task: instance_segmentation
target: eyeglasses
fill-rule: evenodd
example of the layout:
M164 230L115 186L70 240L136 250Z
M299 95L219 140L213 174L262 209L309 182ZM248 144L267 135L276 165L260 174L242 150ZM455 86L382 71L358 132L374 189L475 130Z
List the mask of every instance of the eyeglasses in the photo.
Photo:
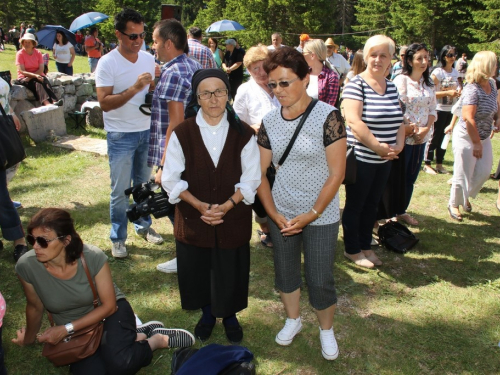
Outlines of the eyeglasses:
M281 81L277 83L273 82L268 83L267 85L271 90L275 90L276 89L278 85L282 88L286 88L290 86L290 84L298 80L299 78L300 77L296 77L296 78L289 81Z
M453 53L449 53L445 55L447 56L446 57L450 58L458 56L457 55Z
M144 39L146 35L146 33L145 31L139 34L128 34L124 32L119 30L120 32L121 33L126 36L132 41L136 40L140 37L142 39Z
M40 246L42 248L47 248L49 243L57 239L63 238L66 236L60 236L50 240L48 240L43 237L34 237L33 235L29 234L26 238L28 242L31 246L34 246L36 241Z
M210 92L208 91L197 94L198 99L203 100L207 100L211 99L214 94L216 98L217 97L223 97L228 95L228 89L217 89L216 91Z

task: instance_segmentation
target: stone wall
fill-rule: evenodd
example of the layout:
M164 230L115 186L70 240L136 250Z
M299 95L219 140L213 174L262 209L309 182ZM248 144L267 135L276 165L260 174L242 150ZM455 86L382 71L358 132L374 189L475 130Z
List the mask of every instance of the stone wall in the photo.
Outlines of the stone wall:
M86 73L76 74L72 76L57 72L51 72L46 75L53 88L53 90L58 99L64 99L64 104L63 109L65 117L68 117L68 113L79 111L83 103L90 100L96 100L95 79L93 73ZM10 106L21 120L22 127L21 131L26 133L26 125L22 119L21 113L31 109L42 105L36 101L32 92L21 85L13 85L11 91Z

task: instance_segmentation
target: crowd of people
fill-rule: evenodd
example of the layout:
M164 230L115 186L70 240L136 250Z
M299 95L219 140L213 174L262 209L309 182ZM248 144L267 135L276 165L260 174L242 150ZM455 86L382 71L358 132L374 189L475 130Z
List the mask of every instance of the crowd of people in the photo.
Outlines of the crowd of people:
M208 46L202 45L202 30L194 27L186 31L180 22L170 19L156 22L153 33L154 56L142 50L145 36L143 15L129 8L115 15L114 24L118 46L104 56L96 27L84 41L91 71L95 71L97 98L102 109L108 149L111 186L110 203L111 253L114 258L127 258L127 188L153 179L163 187L176 212L168 217L174 228L176 257L156 266L160 272L177 273L182 309L200 311L201 316L192 334L182 329L166 329L159 321L136 326L133 311L122 292L114 286L106 255L98 248L83 243L68 212L55 208L42 209L29 222L27 240L34 250L28 251L19 217L8 194L6 173L0 170L0 223L5 240L14 241L16 269L27 299L26 328L21 328L13 342L22 346L36 341L56 344L75 331L103 320L106 337L94 354L71 365L71 373L134 373L151 362L153 349L184 346L210 339L217 319L221 317L228 342L239 345L245 334L236 314L248 307L252 209L262 244L273 249L276 286L287 317L275 340L278 345L289 346L303 327L300 311L302 251L310 304L316 311L322 357L331 361L340 355L333 326L337 298L334 274L334 261L340 224L343 228L344 256L359 267L370 268L383 265L373 249L373 231L386 220L397 220L416 227L420 222L408 213L414 186L422 167L429 174L448 173L443 164L446 148L441 147L446 134L452 130L454 164L448 209L451 219L463 221L459 208L471 212L471 202L490 175L493 157L490 138L500 125L496 78L498 67L494 52L478 52L469 63L465 54L455 69L456 49L450 45L442 47L437 67L430 69L430 52L425 44L415 43L399 48L400 63L391 65L397 47L392 39L381 34L368 38L362 50L342 56L332 38L325 41L301 34L297 48L285 46L279 33L272 34L272 44L254 46L245 51L234 37L224 41L225 53L220 50L216 38L208 38ZM42 104L58 104L46 78L33 35L24 32L16 59L19 82L35 93ZM59 68L70 74L76 51L60 33L53 51ZM346 199L342 216L340 212L339 190L346 172L347 145L353 147L356 159L356 182L345 185ZM153 228L150 215L133 222L136 234L158 246L164 240ZM38 334L44 308L52 313L56 325ZM92 305L92 289L85 276L86 263L99 292L99 307ZM152 91L151 117L138 110ZM244 84L244 67L251 77ZM5 94L0 101L9 110ZM0 334L2 302L0 294Z

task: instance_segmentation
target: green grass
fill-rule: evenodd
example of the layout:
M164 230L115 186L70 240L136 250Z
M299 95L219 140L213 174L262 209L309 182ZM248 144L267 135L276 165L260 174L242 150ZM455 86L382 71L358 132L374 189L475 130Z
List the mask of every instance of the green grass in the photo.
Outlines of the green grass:
M499 246L500 216L494 205L498 188L498 182L489 179L477 199L472 200L473 212L465 215L462 224L450 221L446 208L449 194L448 175L431 176L421 172L409 211L420 221L420 226L412 229L421 240L416 248L404 256L380 248L376 251L385 264L377 270L365 270L356 267L343 257L342 232L339 236L335 268L338 303L334 326L340 349L339 359L329 362L321 357L317 320L308 302L307 286L303 290L301 304L304 328L290 347L279 347L273 339L284 323L285 315L278 295L273 288L273 251L260 246L255 230L251 243L252 262L250 280L249 307L239 315L245 334L243 344L254 353L258 374L437 374L499 374L500 309ZM133 227L129 226L129 258L117 261L111 257L109 235L109 170L107 158L85 153L63 150L46 143L35 145L25 140L28 157L9 187L12 199L22 201L24 208L19 210L24 227L32 215L43 207L56 206L70 210L84 241L100 247L108 254L114 280L126 294L135 311L143 321L160 320L168 326L193 330L200 313L181 310L176 275L161 273L155 270L155 265L175 257L175 245L171 227L166 218L155 220L154 227L167 241L161 246L152 245L133 235ZM3 337L7 367L10 374L67 374L67 368L55 368L41 356L41 345L19 348L10 342L18 328L25 324L25 298L15 274L11 243L4 242L6 247L0 254L0 289L7 301L7 313L4 319ZM156 351L151 365L139 374L169 374L172 350ZM218 324L209 343L227 344L222 325ZM495 166L500 157L500 138L497 134L493 141ZM448 150L445 167L452 169L451 146ZM104 133L101 129L92 135L102 137ZM343 206L344 195L342 187L341 200Z
M15 65L15 60L16 50L14 46L10 44L6 44L6 50L0 53L0 71L10 70L13 79L17 78L17 69ZM88 64L88 60L86 56L79 56L77 55L73 64L74 70L74 74L79 73L89 73L90 69ZM49 53L50 58L49 61L49 72L57 72L55 61L52 56L52 50L39 49L42 54Z

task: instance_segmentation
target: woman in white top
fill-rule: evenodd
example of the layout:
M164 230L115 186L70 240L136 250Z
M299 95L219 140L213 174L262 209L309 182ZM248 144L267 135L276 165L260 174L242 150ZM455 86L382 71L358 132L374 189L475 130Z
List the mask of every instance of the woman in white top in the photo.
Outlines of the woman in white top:
M432 128L436 118L436 98L434 86L428 71L429 52L425 44L413 43L407 48L404 60L402 74L397 75L393 81L396 85L399 93L400 100L404 109L404 122L415 130L406 137L405 154L405 203L404 210L397 215L398 219L412 225L418 225L418 221L406 212L412 197L413 187L419 173L423 159L426 142L432 137Z
M434 175L438 173L447 174L448 172L442 165L446 151L440 148L445 135L445 128L451 122L453 115L450 110L459 98L462 88L458 81L458 73L453 67L456 57L456 50L454 46L447 45L442 48L440 53L438 66L432 71L431 76L434 82L436 88L437 108L437 118L434 125L434 129L431 141L427 142L424 171ZM434 158L434 152L436 157L436 169L431 168L431 164Z
M73 46L68 40L65 34L61 31L57 31L56 36L56 42L53 47L53 57L56 61L56 65L59 72L64 73L68 75L73 75L73 64L75 57L75 51Z
M267 74L263 68L263 62L267 56L269 51L267 47L263 46L251 47L246 53L244 58L243 63L252 78L247 82L242 84L238 89L233 106L236 113L240 119L251 126L257 134L260 127L263 117L270 111L275 108L279 108L280 104L273 92L267 85L269 80ZM267 223L267 216L261 205L254 207L255 214L254 217L260 228L258 232L262 244L267 247L273 247L271 237Z
M301 272L301 253L303 248L305 274L308 287L310 303L315 310L319 322L322 356L328 360L336 359L339 352L333 329L333 321L337 299L333 272L334 260L340 218L338 191L345 173L346 133L342 117L334 107L320 101L313 103L306 90L309 83L309 68L303 56L295 48L283 47L271 53L264 63L264 68L269 75L269 85L280 101L281 107L270 112L264 117L258 136L261 159L262 182L257 192L268 214L274 248L275 282L288 318L283 328L277 335L275 340L280 345L286 346L291 344L295 335L300 332L302 325L300 316ZM306 110L310 105L314 106L304 123L288 156L277 172L272 190L266 177L266 171L271 163L278 164Z

